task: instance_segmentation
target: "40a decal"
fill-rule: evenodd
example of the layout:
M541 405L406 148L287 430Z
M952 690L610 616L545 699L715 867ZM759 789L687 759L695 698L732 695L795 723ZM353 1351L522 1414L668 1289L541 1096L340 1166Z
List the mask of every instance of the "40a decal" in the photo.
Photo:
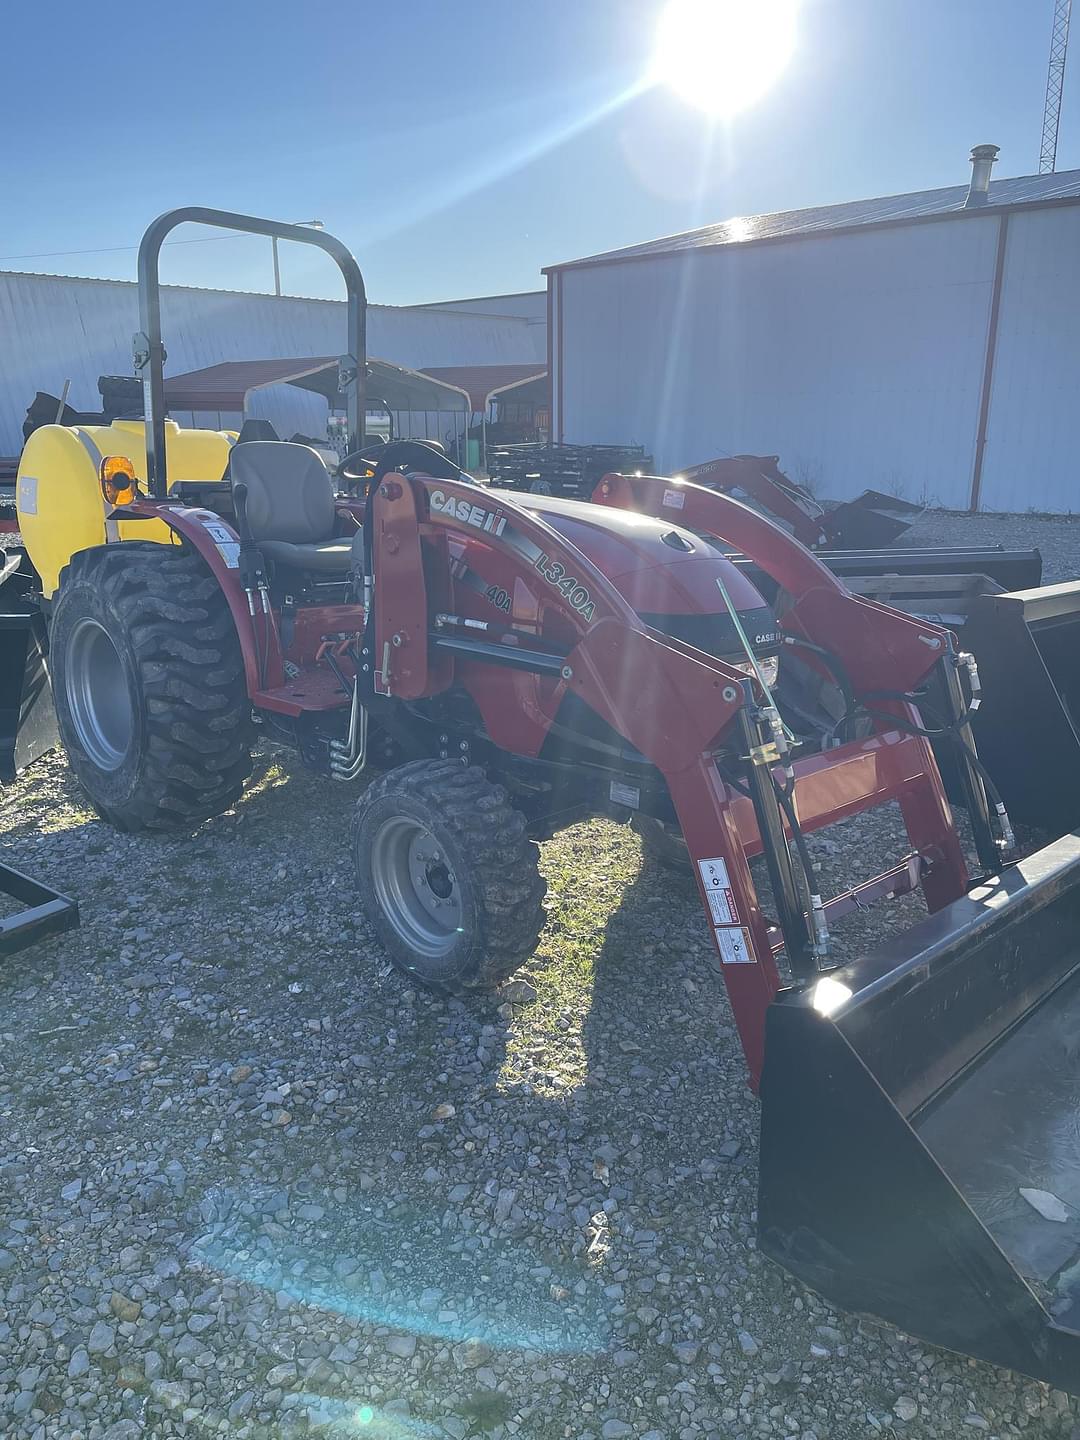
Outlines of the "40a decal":
M485 599L498 610L509 615L511 608L510 596L506 590L492 584L485 590Z
M545 553L541 552L534 564L544 579L564 596L572 607L589 623L594 619L594 603L587 588L580 583L576 577L567 575L563 566L557 562L553 562Z

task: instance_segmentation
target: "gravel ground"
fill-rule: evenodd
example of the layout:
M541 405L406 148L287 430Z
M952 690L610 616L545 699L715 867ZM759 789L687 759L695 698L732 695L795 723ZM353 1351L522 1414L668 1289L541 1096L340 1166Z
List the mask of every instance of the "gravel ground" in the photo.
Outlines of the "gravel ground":
M901 539L901 544L920 546L948 545L957 546L999 545L1011 549L1038 548L1043 555L1043 583L1055 583L1080 576L1080 516L1066 516L981 514L973 516L956 512L934 510L925 512Z
M353 898L346 832L356 789L311 778L287 756L266 750L242 804L192 835L151 839L115 834L90 814L59 755L46 759L0 796L3 857L79 895L83 928L12 959L0 980L0 1432L14 1440L107 1440L224 1434L261 1440L297 1434L614 1440L991 1436L1076 1437L1077 1403L1039 1383L922 1346L899 1333L835 1312L759 1257L754 1246L757 1111L692 884L654 867L629 829L601 821L571 828L543 846L550 920L535 962L495 1000L465 1003L432 999L389 970ZM848 821L814 843L833 884L903 848L894 816L884 812ZM1000 519L976 543L1039 543L1057 576L1070 573L1074 522ZM921 901L912 897L843 924L847 946L864 946L916 917ZM967 543L971 523L930 516L914 540Z

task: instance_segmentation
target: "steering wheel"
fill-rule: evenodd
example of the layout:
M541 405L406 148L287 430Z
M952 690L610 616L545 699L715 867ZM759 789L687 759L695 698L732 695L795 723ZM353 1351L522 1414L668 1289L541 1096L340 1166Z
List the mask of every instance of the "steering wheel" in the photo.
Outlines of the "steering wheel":
M349 489L355 489L369 482L374 472L376 458L386 447L387 442L381 438L368 441L361 447L345 455L336 468L335 474L337 478L343 481Z
M370 442L345 456L338 465L336 474L349 488L364 493L367 487L379 483L386 474L395 469L404 468L420 470L436 478L455 480L462 478L463 472L438 448L425 442L416 440L400 440L385 442L380 440Z
M376 485L388 472L400 468L418 470L435 478L458 480L463 478L463 471L440 449L423 441L404 439L390 442L381 448L372 470L371 483Z

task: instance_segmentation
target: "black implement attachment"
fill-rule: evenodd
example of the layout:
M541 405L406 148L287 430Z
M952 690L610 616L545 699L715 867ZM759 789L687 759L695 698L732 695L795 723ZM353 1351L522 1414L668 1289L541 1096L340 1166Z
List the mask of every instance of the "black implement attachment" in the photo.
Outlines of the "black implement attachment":
M48 641L44 617L34 593L37 578L23 566L23 555L14 551L7 554L0 572L0 782L11 782L18 772L59 743L47 667ZM0 861L0 894L22 904L24 908L0 917L0 955L11 954L53 934L72 929L79 924L78 902Z
M826 510L822 523L826 534L828 547L881 547L889 545L910 528L924 511L925 507L868 488L852 501L839 504Z
M47 667L48 640L44 618L33 594L35 579L22 568L22 554L8 551L0 572L0 782L10 782L18 772L59 743Z
M1080 835L1070 833L881 949L798 990L782 992L768 1013L763 1079L759 1219L759 1248L814 1290L844 1309L872 1314L925 1341L1028 1374L1074 1394L1080 1392L1080 920Z
M678 475L683 479L736 496L791 530L801 542L811 548L858 547L885 547L911 528L926 507L869 489L849 502L824 506L807 487L792 480L779 468L779 456L746 454L720 457L679 470Z
M487 448L487 472L494 487L587 500L604 475L613 472L650 473L654 462L643 446L552 444L523 442Z
M24 908L0 919L0 956L13 954L45 938L75 928L79 925L79 909L75 900L5 864L0 862L0 893L22 903Z
M1012 818L1058 835L1080 824L1080 581L1008 591L984 575L937 575L845 576L845 583L855 592L930 619L955 631L961 649L975 656L982 690L981 702L971 721L980 758L989 770ZM955 747L940 743L934 746L950 797L957 799Z
M1002 546L965 548L943 547L847 550L827 550L819 553L819 558L834 574L844 577L897 576L932 576L985 575L1007 590L1026 589L1039 586L1042 579L1042 558L1039 550L1007 550Z

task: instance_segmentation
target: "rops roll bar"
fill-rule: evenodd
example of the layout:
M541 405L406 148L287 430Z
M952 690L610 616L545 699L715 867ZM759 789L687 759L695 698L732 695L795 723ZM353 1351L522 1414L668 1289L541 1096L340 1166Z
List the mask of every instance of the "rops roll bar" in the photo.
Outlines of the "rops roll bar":
M143 384L146 437L147 480L150 494L163 499L168 491L165 433L164 365L166 356L161 334L159 264L160 248L171 231L183 223L191 222L316 246L327 252L336 263L346 284L347 299L348 352L339 359L339 389L345 394L349 429L349 451L359 449L364 440L366 356L366 296L362 274L354 257L343 243L328 233L297 225L209 208L188 207L167 211L152 222L143 236L138 253L138 279L141 332L134 337L134 367Z

